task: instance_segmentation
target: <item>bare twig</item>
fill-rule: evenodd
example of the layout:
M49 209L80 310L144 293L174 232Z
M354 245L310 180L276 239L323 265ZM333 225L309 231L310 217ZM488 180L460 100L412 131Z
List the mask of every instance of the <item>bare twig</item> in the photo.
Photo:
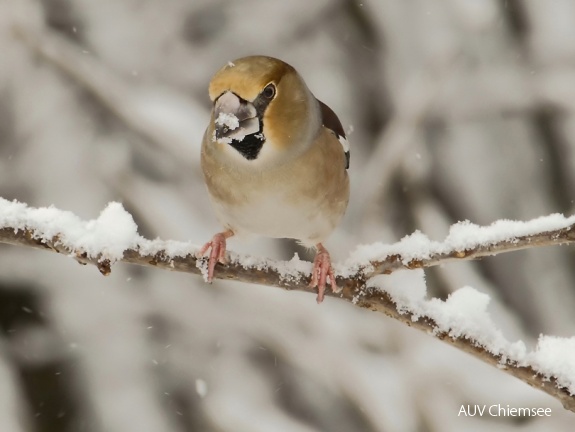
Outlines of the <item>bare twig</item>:
M554 377L544 377L531 367L519 366L513 361L491 353L475 341L462 337L453 337L445 332L440 332L434 320L428 317L414 317L412 313L399 310L390 296L384 292L366 288L366 281L377 274L388 274L400 269L409 269L430 267L457 260L470 260L491 255L534 247L558 245L575 242L575 224L561 229L522 236L488 245L479 245L462 251L454 250L435 254L419 259L404 260L399 254L390 255L381 260L367 263L350 276L337 278L338 285L344 289L339 293L328 292L325 294L340 298L361 307L382 313L405 324L430 334L520 379L533 387L538 388L559 400L565 408L575 412L575 399L566 388L561 388ZM233 280L284 288L282 289L313 292L308 286L310 275L305 273L294 276L291 270L289 278L281 271L283 263L267 260L251 265L244 264L254 260L231 253L230 263L224 266L218 264L215 278ZM25 246L48 250L70 256L83 264L94 264L104 276L110 273L112 263L101 256L89 257L82 251L69 249L57 236L49 239L43 238L42 233L31 229L2 228L0 232L0 243ZM201 274L201 265L195 255L195 250L184 256L171 256L161 247L153 254L142 253L138 248L126 250L120 261L145 266L190 273Z
M48 30L37 30L15 23L13 29L16 36L27 47L63 74L72 79L89 93L116 117L132 130L159 148L178 155L177 162L194 165L198 164L198 156L189 150L190 140L197 132L192 125L185 128L179 122L177 128L170 124L157 120L157 115L146 110L146 101L157 97L160 93L150 88L143 88L128 82L87 51L80 49ZM191 99L184 100L176 99L178 109L186 108L189 112L189 118L194 118L203 112L202 108L192 103ZM171 93L162 93L164 103L170 102L176 96Z
M363 212L361 216L364 220L379 198L386 195L392 180L403 164L405 157L416 141L422 125L429 116L432 108L438 96L443 90L444 85L452 74L453 59L456 55L456 47L449 46L439 55L434 57L433 61L424 70L405 80L403 87L398 91L394 101L395 113L390 122L389 126L385 128L376 141L376 146L363 170L360 204L355 207Z

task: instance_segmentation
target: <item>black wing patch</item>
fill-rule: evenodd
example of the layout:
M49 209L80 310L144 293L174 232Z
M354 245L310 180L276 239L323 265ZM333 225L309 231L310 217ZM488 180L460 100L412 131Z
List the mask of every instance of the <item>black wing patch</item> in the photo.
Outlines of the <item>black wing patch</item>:
M324 103L322 101L318 100L320 106L322 117L322 122L325 127L331 130L338 139L342 145L345 155L346 159L346 163L345 168L348 169L349 167L350 156L349 145L342 125L339 119L332 109Z

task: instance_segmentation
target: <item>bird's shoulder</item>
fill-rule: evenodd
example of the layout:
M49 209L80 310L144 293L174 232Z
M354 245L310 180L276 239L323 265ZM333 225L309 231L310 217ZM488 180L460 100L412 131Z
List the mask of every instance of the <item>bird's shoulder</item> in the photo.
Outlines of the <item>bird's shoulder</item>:
M336 137L342 146L345 154L346 160L346 164L345 168L348 169L349 165L350 156L349 145L344 129L341 122L338 117L335 113L328 105L321 101L322 100L317 99L319 104L322 118L322 122L323 126L331 131Z

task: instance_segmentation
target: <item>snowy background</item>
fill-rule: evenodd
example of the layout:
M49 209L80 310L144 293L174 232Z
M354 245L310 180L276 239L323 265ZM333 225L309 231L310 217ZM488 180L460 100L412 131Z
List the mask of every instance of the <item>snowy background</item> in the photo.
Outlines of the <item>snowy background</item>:
M450 224L466 219L481 225L503 218L526 219L557 212L572 214L575 183L575 3L569 0L332 1L118 0L1 0L0 5L0 196L38 206L54 205L91 220L112 200L120 201L134 217L142 236L204 243L219 229L208 202L199 167L199 146L209 113L207 86L211 75L229 60L253 53L279 57L297 67L314 93L337 112L351 140L352 201L344 222L327 244L335 259L343 261L359 243L394 242L418 228L434 239L443 239ZM0 244L0 431L70 432L269 431L342 431L568 430L574 419L556 400L432 338L386 318L329 298L319 307L313 295L221 282L206 286L199 277L117 264L109 277L55 254ZM428 293L441 299L467 284L492 297L488 312L509 340L521 339L532 349L540 333L568 337L575 333L575 249L566 247L524 251L426 271ZM552 408L551 418L457 417L461 404ZM283 259L311 256L292 242L257 240L247 244L231 240L232 250ZM404 276L406 288L418 278Z

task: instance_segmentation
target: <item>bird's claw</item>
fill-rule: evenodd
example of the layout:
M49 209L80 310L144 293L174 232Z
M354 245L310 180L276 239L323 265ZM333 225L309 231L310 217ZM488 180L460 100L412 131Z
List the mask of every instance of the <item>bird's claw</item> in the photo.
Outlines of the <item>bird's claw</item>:
M226 242L227 238L234 234L230 231L226 231L226 232L215 234L212 239L204 245L196 255L197 258L203 257L206 252L211 248L209 255L207 279L207 283L211 283L213 279L215 267L218 262L223 264L227 264L226 247Z
M331 289L334 293L339 292L333 270L329 253L321 244L319 244L317 253L314 260L311 280L309 285L311 288L318 287L317 304L322 302L324 298L325 290L328 277L330 282Z

